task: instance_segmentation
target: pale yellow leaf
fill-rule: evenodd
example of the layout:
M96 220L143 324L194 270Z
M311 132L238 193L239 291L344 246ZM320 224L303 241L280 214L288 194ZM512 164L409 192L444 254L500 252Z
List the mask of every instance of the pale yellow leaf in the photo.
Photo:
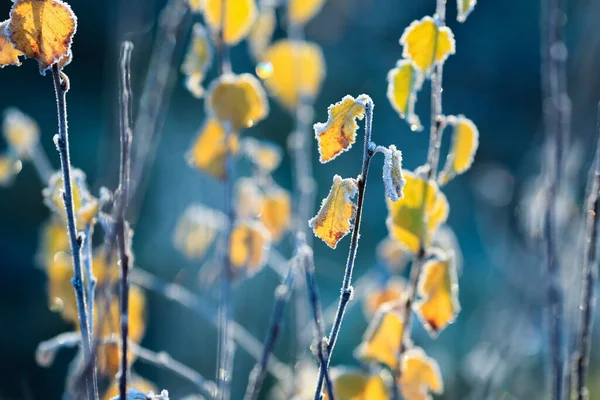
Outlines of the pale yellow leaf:
M196 23L193 27L192 34L188 48L181 69L182 73L186 76L186 87L194 96L198 98L202 97L204 90L202 83L206 72L212 62L213 56L212 48L206 31L200 23Z
M299 25L303 25L310 21L321 9L325 1L326 0L289 0L287 4L288 16L288 23Z
M412 60L415 66L428 75L433 65L437 64L441 64L446 60L448 56L455 53L455 42L453 32L447 27L439 27L432 17L427 16L419 20L413 21L405 30L400 40L400 44L404 46L403 51L403 57Z
M379 282L375 282L367 289L365 294L363 308L365 315L369 318L373 317L380 307L385 304L393 302L398 302L404 299L407 293L406 283L404 279L399 277L395 277L388 279L383 283Z
M22 164L20 160L16 159L14 155L3 151L0 155L0 186L6 186L10 185L13 181L14 177L20 172L22 168Z
M471 166L473 162L475 154L479 144L479 133L477 128L473 122L462 115L455 117L448 117L448 122L453 128L452 144L443 171L439 174L438 182L441 186L447 183L454 177L467 171Z
M402 395L405 400L431 400L430 392L438 394L443 393L443 382L439 367L435 360L427 356L421 348L415 347L405 351L402 361L402 371L399 384Z
M259 218L270 232L274 241L279 241L285 232L290 228L291 222L291 198L288 192L280 188L272 186L266 189L264 195L264 201L261 214Z
M309 225L313 230L314 234L325 242L330 248L335 249L339 241L351 231L351 221L355 218L356 206L353 199L358 190L356 181L349 178L342 179L339 175L335 175L333 179L333 184L327 197L322 201L321 206L316 216L309 221Z
M194 13L200 13L204 11L206 0L188 0L189 8L190 6L190 11Z
M248 43L251 53L255 60L259 60L263 57L264 53L272 39L276 26L276 16L273 7L265 5L261 9L259 14L251 29L248 39Z
M402 153L396 149L395 145L390 145L385 151L384 155L383 174L383 178L385 191L388 198L393 201L396 201L403 198L403 189L405 182L402 172Z
M212 244L217 234L224 228L226 221L225 215L221 212L207 207L200 204L195 204L187 207L178 220L173 237L173 243L175 247L189 259L200 259L204 257L207 251Z
M314 124L315 137L317 138L321 164L335 159L341 153L350 149L356 138L356 133L358 126L356 119L362 120L364 117L366 104L371 102L370 96L363 94L355 98L347 94L340 102L329 106L328 111L328 118L327 122Z
M386 236L377 246L376 251L378 261L383 263L391 272L401 272L405 267L410 257L410 255L402 245L394 238L390 236Z
M332 368L330 373L333 385L335 399L340 400L389 400L389 395L384 381L381 375L370 375L358 369L340 367ZM325 395L324 400L329 399L325 390Z
M461 22L465 22L467 18L473 10L476 4L477 4L477 0L456 0L457 2L457 21Z
M393 309L389 303L379 308L379 310L371 321L360 345L356 350L356 357L365 362L376 362L385 365L392 370L398 369L398 356L403 333L404 324L402 319L398 312Z
M227 44L232 45L236 44L248 35L257 15L257 8L255 0L205 0L204 11L205 20L216 35L220 31L224 19L223 39ZM225 3L225 15L223 19L222 15L222 4Z
M260 141L251 137L246 137L241 142L242 151L254 165L258 167L261 172L269 174L279 166L281 162L283 154L282 148L272 142L264 141Z
M412 61L403 59L397 62L396 67L389 71L387 77L388 84L387 91L387 97L393 107L403 119L407 121L412 131L421 131L423 128L419 118L415 113L415 105L417 98L417 94L421 89L423 81L423 76L422 72L415 68Z
M9 65L13 65L18 66L22 64L18 58L24 54L15 48L14 44L9 40L6 30L9 20L0 23L0 68Z
M34 147L38 145L40 133L38 124L30 117L15 108L9 108L4 112L3 129L3 134L6 141L20 158L29 158L30 154Z
M231 245L229 253L231 264L235 269L243 269L247 274L251 276L255 274L264 266L271 246L271 235L261 222L254 220L245 219L237 222L231 234Z
M210 118L205 122L193 143L191 148L186 154L186 159L189 165L202 171L218 179L224 179L226 175L225 166L226 155L229 153L237 154L239 146L239 140L237 134L234 133L230 134L226 144L226 132L214 118Z
M257 179L249 177L238 178L235 184L235 209L237 218L255 218L259 216L263 209L265 198L261 190Z

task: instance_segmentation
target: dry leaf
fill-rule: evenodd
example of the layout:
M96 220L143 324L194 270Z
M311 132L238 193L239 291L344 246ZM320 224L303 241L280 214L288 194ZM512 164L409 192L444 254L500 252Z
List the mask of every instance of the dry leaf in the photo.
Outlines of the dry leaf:
M202 171L218 179L224 179L226 175L225 166L226 155L230 152L237 155L239 144L239 140L237 134L230 134L228 140L228 145L225 144L226 134L224 130L221 126L214 118L211 118L205 122L193 144L191 149L186 154L186 159L189 165Z
M325 242L330 248L335 249L339 241L351 231L351 221L355 218L356 206L353 200L358 190L357 184L355 180L348 178L342 179L339 175L335 175L333 179L333 184L327 197L322 201L320 209L316 216L309 221L309 225L313 230L314 234Z
M441 64L446 60L448 56L455 53L455 42L453 32L447 27L439 27L432 17L427 16L419 20L413 21L405 30L400 40L400 44L404 46L403 53L404 58L412 60L415 66L428 75L433 65L437 64Z
M8 26L8 20L0 23L0 68L10 65L20 66L21 64L19 57L23 55L23 53L15 48L14 44L10 40L6 30Z
M455 117L447 117L447 121L453 128L452 144L443 171L439 174L438 181L439 185L444 185L457 175L464 173L470 168L473 162L475 154L479 144L479 133L477 128L473 122L462 115Z
M371 321L361 344L356 350L356 357L365 362L376 362L385 365L392 370L398 369L398 356L403 333L404 324L401 317L393 308L389 303L381 307L375 316Z
M233 46L248 35L257 15L257 9L255 0L205 0L204 11L205 21L211 28L216 35L221 30L221 26L223 19L221 13L222 4L225 3L225 13L223 35L224 42Z
M401 118L406 119L412 131L421 131L423 128L419 118L415 113L415 105L417 98L416 94L421 90L423 81L423 74L415 67L411 61L402 59L397 62L396 67L389 71L387 78L388 83L387 92L387 97L393 108L397 111Z
M390 145L385 151L384 155L385 157L383 167L383 178L386 195L390 200L395 201L400 200L403 196L403 189L405 182L402 172L402 153L396 149L395 145Z
M431 400L430 392L438 394L443 393L443 383L439 367L435 360L427 356L421 348L415 347L406 351L402 360L402 372L399 383L402 395L405 400Z
M326 0L289 0L287 6L288 15L288 19L289 23L297 25L303 25L309 22L321 9L325 1Z

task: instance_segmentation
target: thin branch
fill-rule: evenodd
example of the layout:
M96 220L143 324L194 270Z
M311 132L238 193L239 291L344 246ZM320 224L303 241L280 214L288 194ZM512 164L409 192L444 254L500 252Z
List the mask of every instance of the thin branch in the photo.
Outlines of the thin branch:
M89 331L94 333L94 303L95 289L97 281L93 274L93 264L92 243L92 239L94 228L93 224L87 224L84 231L82 247L83 251L83 262L86 286L87 294L86 292L87 309L89 324Z
M88 318L86 308L85 291L83 285L81 258L82 237L78 235L75 218L69 149L66 98L66 94L69 88L68 78L55 63L52 67L52 74L57 103L58 123L58 134L54 136L54 142L59 153L64 185L63 199L65 206L68 233L72 255L74 273L72 281L76 297L79 324L82 338L82 351L86 364L91 358L91 343ZM86 378L87 386L87 393L88 399L94 399L95 373Z
M586 386L587 370L589 366L589 361L591 348L593 320L593 313L595 305L594 290L598 277L598 214L600 210L600 199L599 195L600 187L600 102L598 108L597 133L597 145L592 166L593 170L586 207L586 231L584 250L584 259L582 271L582 290L579 311L579 324L576 347L576 352L573 356L573 363L575 386L575 395L578 400L586 400L589 396Z

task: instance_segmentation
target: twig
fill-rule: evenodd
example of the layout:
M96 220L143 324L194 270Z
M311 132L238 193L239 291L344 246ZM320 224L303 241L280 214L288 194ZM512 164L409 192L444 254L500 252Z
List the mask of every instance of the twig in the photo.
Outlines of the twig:
M83 261L85 276L85 280L87 288L86 298L87 302L87 309L89 324L89 328L90 332L94 332L94 303L95 289L97 281L93 274L93 264L92 243L92 239L94 228L92 224L87 224L84 231L82 247L83 249Z
M294 283L295 267L295 260L289 262L288 271L284 281L275 289L275 303L272 310L271 319L265 340L261 359L255 366L250 374L249 380L245 395L243 400L256 400L260 393L264 379L266 375L268 361L272 353L280 332L284 314L285 308L290 298Z
M360 235L360 227L364 198L370 162L374 153L375 146L371 142L372 123L373 113L373 102L369 99L365 104L365 129L363 155L363 159L361 173L357 178L358 193L356 214L352 233L350 246L344 276L338 308L334 322L328 338L327 351L325 355L327 359L326 368L319 368L319 375L315 395L315 399L320 399L326 370L329 366L330 358L334 348L344 315L346 307L352 296L353 289L351 285L352 275L358 247L358 242Z
M54 136L54 142L59 153L64 185L63 199L65 206L68 233L72 255L74 273L72 281L76 297L79 324L82 338L82 351L85 364L91 360L91 345L88 316L86 310L86 302L82 276L81 255L82 237L78 235L76 225L73 200L73 191L71 177L71 171L69 151L68 128L66 102L66 94L69 89L69 81L67 76L62 72L56 63L52 67L52 74L57 103L58 123L58 134ZM94 399L95 373L86 379L88 399Z
M593 324L593 312L595 305L594 288L598 278L598 214L600 210L600 200L599 196L600 186L600 102L598 108L597 133L597 145L592 166L593 170L586 208L586 230L582 279L582 289L579 318L579 324L576 347L576 352L573 356L573 363L575 386L575 393L577 400L587 399L589 395L586 386L586 380L591 348L591 335Z

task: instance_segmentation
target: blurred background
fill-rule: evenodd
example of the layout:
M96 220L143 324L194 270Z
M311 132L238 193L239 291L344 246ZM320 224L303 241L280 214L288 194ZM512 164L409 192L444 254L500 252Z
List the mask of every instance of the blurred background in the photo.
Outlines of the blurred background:
M511 0L499 2L481 0L464 25L456 22L455 2L448 2L447 20L456 37L456 53L445 63L443 107L446 114L465 114L479 127L480 143L473 168L444 189L451 206L448 224L455 231L464 258L459 273L461 311L458 320L433 341L419 324L414 324L413 340L440 363L446 389L441 399L542 399L547 349L544 310L545 296L537 219L541 210L537 177L544 154L540 81L540 2ZM38 343L73 328L49 309L45 273L36 266L35 257L39 242L39 229L50 213L42 201L42 184L27 162L11 186L0 189L0 316L0 399L59 399L63 391L67 369L75 351L63 351L51 368L38 367L33 356ZM134 96L139 96L153 46L157 17L165 2L152 0L108 0L101 2L70 2L79 22L73 46L74 60L65 70L71 81L68 102L72 164L86 172L91 192L97 195L100 186L115 188L118 174L118 53L121 40L128 39L134 43L132 74ZM411 132L405 122L399 119L386 98L386 74L401 56L400 36L411 21L434 13L435 1L327 0L323 9L307 26L306 37L322 45L328 72L315 107L315 122L327 120L327 106L347 95L369 94L375 103L373 140L382 145L395 144L403 153L404 167L412 170L425 162L429 134ZM190 262L173 247L172 234L178 218L187 205L199 202L218 208L222 203L222 185L187 166L183 156L205 118L203 102L190 96L178 71L186 48L186 28L177 47L173 90L153 165L148 168L145 192L134 204L137 217L133 244L136 266L167 280L183 283L217 305L218 286L198 277L201 263ZM575 331L581 259L580 221L587 173L595 144L596 103L600 98L600 30L595 19L600 12L600 1L571 2L567 12L568 86L572 104L572 144L568 149L568 186L561 195L562 232L573 232L560 255L565 259L568 333ZM217 332L213 325L183 308L149 292L144 348L167 351L174 357L214 380ZM43 146L55 169L60 165L51 138L56 132L56 108L51 77L39 75L35 61L26 61L20 68L8 67L0 71L0 110L13 106L32 116L41 126ZM262 342L269 322L274 291L281 278L269 268L235 288L235 319ZM383 186L372 179L366 197L355 276L360 277L375 264L375 246L386 234ZM350 239L346 237L335 252L317 239L314 244L317 278L325 308L337 301ZM321 165L313 145L313 163L319 200L327 195L333 175L353 176L359 173L361 145L329 164ZM368 324L358 304L349 310L331 364L357 365L352 354ZM274 101L268 118L250 129L246 134L275 142L285 148L294 120ZM134 369L177 399L193 391L192 386L171 374L137 362ZM232 399L242 398L254 360L240 349L235 360ZM289 313L275 353L281 361L291 361L294 353L293 313ZM595 328L590 371L591 397L600 396L600 339ZM252 72L255 67L244 42L231 51L234 72ZM273 177L284 188L291 189L291 162L288 155ZM416 110L427 122L429 86L425 84ZM283 255L290 256L292 249L289 239L276 246ZM0 15L8 15L12 2L3 2ZM375 159L371 173L377 176L382 160ZM216 76L216 68L210 69L208 80ZM250 172L241 164L239 174ZM189 16L183 25L194 22Z

